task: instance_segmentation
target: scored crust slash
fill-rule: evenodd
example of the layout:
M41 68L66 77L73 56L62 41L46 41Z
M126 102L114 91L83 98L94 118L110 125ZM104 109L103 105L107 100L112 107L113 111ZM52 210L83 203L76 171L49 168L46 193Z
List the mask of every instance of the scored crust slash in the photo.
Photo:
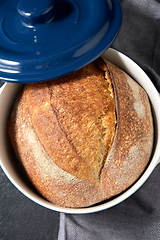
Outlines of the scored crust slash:
M79 70L66 76L56 79L39 83L26 84L17 99L13 108L8 125L8 130L11 142L16 153L31 181L40 193L47 199L55 204L66 207L86 207L97 203L112 197L120 193L129 187L138 179L145 169L150 159L152 151L154 134L153 127L153 122L150 104L146 92L135 81L119 68L107 61L100 58L94 62Z

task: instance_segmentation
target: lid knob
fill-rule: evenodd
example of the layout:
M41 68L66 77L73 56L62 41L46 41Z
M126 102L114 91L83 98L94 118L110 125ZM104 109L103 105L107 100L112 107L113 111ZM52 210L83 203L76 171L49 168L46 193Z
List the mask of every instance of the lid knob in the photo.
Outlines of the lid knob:
M32 25L46 23L51 21L54 17L54 8L55 0L20 0L17 6L17 10L20 15L21 15L22 19L22 21L28 25Z

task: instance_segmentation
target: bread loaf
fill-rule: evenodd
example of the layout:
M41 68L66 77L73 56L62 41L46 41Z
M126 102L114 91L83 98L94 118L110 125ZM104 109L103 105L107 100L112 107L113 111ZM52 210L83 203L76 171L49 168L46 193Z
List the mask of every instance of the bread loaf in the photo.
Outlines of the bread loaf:
M100 58L82 69L61 78L45 82L26 84L15 102L8 124L8 129L10 140L17 155L28 175L31 181L40 193L49 201L61 206L78 208L92 205L117 195L131 186L141 175L149 162L152 151L154 134L153 127L153 122L150 104L147 94L138 84L119 68L107 61Z

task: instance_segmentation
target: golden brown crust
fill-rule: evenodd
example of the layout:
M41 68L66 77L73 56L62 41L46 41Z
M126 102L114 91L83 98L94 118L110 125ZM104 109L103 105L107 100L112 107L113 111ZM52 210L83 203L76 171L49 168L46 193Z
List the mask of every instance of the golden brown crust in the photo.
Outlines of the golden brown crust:
M152 116L149 101L147 95L142 88L120 69L108 62L104 63L101 58L84 68L57 81L26 85L24 90L19 97L16 103L9 122L9 132L12 144L28 174L33 183L42 195L50 201L61 206L72 207L86 207L111 197L119 193L127 188L134 183L144 170L149 161L152 150L153 138L153 127Z
M110 183L112 183L112 188L110 194L114 193L114 195L119 193L124 190L136 181L143 172L149 161L152 150L153 144L153 120L148 97L144 90L140 86L121 70L110 63L106 62L114 87L114 91L116 99L117 121L117 126L113 144L110 152L105 163L101 180L102 182L107 188Z
M104 73L93 63L82 69L72 74L57 81L45 83L25 85L26 98L31 116L31 120L39 139L49 155L59 167L79 178L88 180L92 182L99 182L99 175L104 162L106 155L115 132L115 116L114 99L109 96L110 93L104 85L108 83L104 81Z

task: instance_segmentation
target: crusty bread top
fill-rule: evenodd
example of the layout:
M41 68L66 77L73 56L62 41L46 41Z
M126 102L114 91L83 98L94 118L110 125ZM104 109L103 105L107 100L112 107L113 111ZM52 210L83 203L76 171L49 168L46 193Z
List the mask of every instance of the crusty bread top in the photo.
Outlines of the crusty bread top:
M29 177L40 193L47 199L52 202L61 206L70 207L86 207L104 200L122 192L138 179L146 167L150 159L153 145L153 140L154 136L152 115L149 100L146 93L137 83L121 70L109 62L98 59L93 63L82 69L63 78L52 81L25 85L16 102L8 125L10 138L13 146Z
M86 179L92 182L98 182L100 177L100 172L102 168L113 138L115 131L116 120L114 100L112 90L110 87L110 82L105 79L103 71L96 66L96 62L94 62L82 69L70 75L57 80L44 83L25 85L26 98L31 116L31 121L40 140L49 155L58 166L69 173L82 179Z

